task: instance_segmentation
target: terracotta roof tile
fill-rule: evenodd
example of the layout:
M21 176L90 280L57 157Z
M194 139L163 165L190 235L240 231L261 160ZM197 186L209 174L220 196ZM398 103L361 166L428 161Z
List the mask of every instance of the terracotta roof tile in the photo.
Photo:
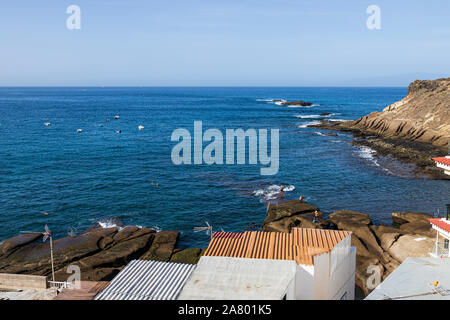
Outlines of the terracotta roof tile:
M442 157L437 157L432 159L436 162L438 162L445 165L450 166L450 158Z
M442 218L432 218L434 219L430 219L430 222L437 227L447 232L450 232L450 223L445 222Z

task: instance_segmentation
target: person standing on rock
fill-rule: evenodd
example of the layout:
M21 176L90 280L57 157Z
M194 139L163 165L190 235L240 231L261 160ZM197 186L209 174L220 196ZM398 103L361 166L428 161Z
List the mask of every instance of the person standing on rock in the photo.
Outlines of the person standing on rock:
M319 214L318 210L315 210L314 215L313 223L319 223L319 221L320 223Z

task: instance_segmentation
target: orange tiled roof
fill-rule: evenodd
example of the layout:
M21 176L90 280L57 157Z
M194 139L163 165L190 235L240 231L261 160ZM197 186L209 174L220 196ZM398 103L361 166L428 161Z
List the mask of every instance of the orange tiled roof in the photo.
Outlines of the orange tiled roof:
M263 232L257 231L240 233L241 236L236 236L236 233L228 237L223 233L218 237L213 237L204 255L207 256L219 256L262 259L294 260L300 264L304 264L313 265L313 256L331 251L332 248L351 233L347 231L327 230L303 228L293 228L291 233L271 232Z
M432 159L434 160L434 161L445 165L450 166L450 158L442 157L437 157Z
M447 232L450 232L450 223L448 223L444 221L442 221L442 218L432 218L434 219L429 219L432 224L441 229Z

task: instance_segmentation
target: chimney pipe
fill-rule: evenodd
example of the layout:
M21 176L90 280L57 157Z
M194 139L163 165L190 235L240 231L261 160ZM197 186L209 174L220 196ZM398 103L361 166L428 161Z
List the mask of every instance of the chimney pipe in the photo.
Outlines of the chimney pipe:
M446 205L447 209L446 219L449 220L450 220L450 204L448 204Z

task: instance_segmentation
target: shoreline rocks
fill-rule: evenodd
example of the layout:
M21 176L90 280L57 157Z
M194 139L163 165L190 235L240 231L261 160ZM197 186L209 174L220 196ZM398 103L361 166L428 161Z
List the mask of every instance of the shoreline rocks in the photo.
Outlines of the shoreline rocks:
M80 267L81 275L81 280L104 281L109 281L124 267L133 259L149 259L161 261L173 261L187 263L196 263L202 253L202 249L175 249L179 236L179 232L173 231L162 231L158 232L149 228L141 228L134 226L103 228L97 224L78 235L53 240L55 275L56 281L65 281L71 275L67 273L67 266L74 265ZM0 245L0 273L10 273L43 275L51 277L50 247L48 242L42 243L42 234L38 233L22 234L4 241Z
M405 135L395 135L383 133L355 125L356 121L337 121L321 120L320 124L309 125L308 128L313 128L351 133L354 138L352 144L356 146L366 146L376 151L378 155L384 157L391 156L403 163L415 166L410 175L415 178L427 178L439 180L450 180L450 177L444 173L442 169L437 168L432 158L446 156L447 154L447 146L440 146L430 142L425 142L418 139L413 139ZM442 120L448 124L442 125L450 127L450 102L446 107L449 114L449 118Z
M379 268L382 281L408 257L428 257L433 250L435 233L432 228L428 219L434 217L425 213L405 212L392 214L393 226L375 225L368 214L349 210L342 210L333 212L326 217L321 216L320 223L312 223L311 211L320 210L316 207L304 202L296 200L291 200L275 205L271 205L268 210L266 218L263 224L263 231L271 231L290 232L293 227L300 227L344 230L352 232L352 246L357 247L356 268L356 284L366 296L372 289L368 284L368 280L373 272L369 267L375 266Z
M352 133L355 138L352 144L370 147L382 156L391 155L402 162L414 164L416 167L413 172L413 176L421 178L425 176L432 179L450 180L449 176L444 174L443 170L436 168L433 158L447 155L450 138L450 77L434 80L416 80L409 85L407 97L385 108L380 112L373 112L354 121L332 121L322 120L320 124L310 125L308 127Z
M344 230L352 232L352 243L357 249L355 280L357 285L366 296L371 290L368 279L373 275L373 267L379 267L382 281L408 257L425 257L433 250L435 234L428 220L433 217L425 213L411 212L400 212L392 213L392 225L375 225L368 214L349 210L338 210L326 216L318 207L300 200L286 200L269 206L262 227L262 231L290 232L293 227ZM149 228L142 228L131 226L104 228L98 226L89 229L79 235L54 240L55 280L66 281L69 276L66 269L70 265L80 266L82 280L109 281L133 259L143 259L196 264L206 249L198 248L176 248L180 232L172 231L156 231ZM13 273L51 276L50 252L49 243L42 243L42 235L38 233L24 234L8 239L0 243L0 273ZM320 223L313 223L315 210L319 212Z

